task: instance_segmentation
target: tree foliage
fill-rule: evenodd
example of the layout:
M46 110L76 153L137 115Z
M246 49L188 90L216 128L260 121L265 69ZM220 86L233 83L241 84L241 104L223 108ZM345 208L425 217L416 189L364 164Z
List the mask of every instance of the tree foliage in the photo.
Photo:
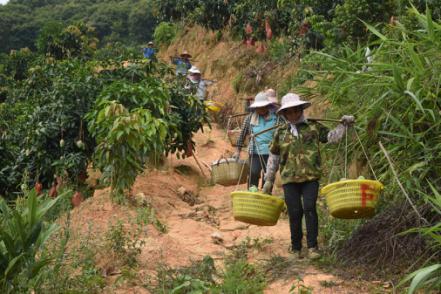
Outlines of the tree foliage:
M60 23L62 27L75 24L81 21L95 28L97 37L102 41L118 41L130 44L145 42L151 39L157 19L152 14L153 9L151 0L95 1L91 0L77 1L71 0L67 1L57 0L40 1L18 0L11 0L5 5L0 5L0 52L8 52L12 49L18 49L27 47L33 50L37 47L35 43L42 28L48 29L54 22Z
M3 99L0 105L0 164L0 194L13 197L24 179L30 186L39 181L45 189L54 184L54 176L58 176L75 185L83 182L87 167L93 158L98 159L97 164L105 172L110 168L130 178L118 192L128 188L144 165L146 159L154 153L171 152L184 155L193 146L191 140L193 134L208 120L202 103L196 98L180 90L182 85L170 82L174 77L172 72L166 65L137 59L133 51L117 44L95 51L90 42L97 42L89 33L94 31L87 26L78 25L59 29L50 25L40 38L45 41L40 55L32 53L27 49L13 52L4 58L0 73ZM107 109L112 100L126 110L117 116L103 117L97 114ZM132 162L128 162L128 150L135 150ZM110 151L113 163L105 158ZM116 163L116 158L122 159Z

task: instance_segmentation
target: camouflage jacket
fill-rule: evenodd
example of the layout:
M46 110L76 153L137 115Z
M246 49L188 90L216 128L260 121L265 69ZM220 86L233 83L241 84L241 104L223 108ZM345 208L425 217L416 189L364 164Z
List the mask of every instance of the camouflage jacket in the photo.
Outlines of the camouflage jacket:
M270 152L275 155L280 157L280 172L282 184L297 183L319 179L321 175L320 143L326 143L328 140L328 134L329 130L324 126L319 123L312 121L306 121L296 125L299 136L297 137L292 134L290 129L290 125L286 124L278 128L274 135L270 148Z

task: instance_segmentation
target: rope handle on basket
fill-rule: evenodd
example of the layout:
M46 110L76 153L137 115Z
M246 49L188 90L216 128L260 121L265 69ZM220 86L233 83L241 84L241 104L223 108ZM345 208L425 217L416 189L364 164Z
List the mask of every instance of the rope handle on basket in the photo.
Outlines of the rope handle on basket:
M228 117L227 126L227 133L226 131L225 136L224 140L225 139L228 137L228 133L230 130L231 120L231 116Z
M237 118L239 117L248 115L250 113L239 113L241 114L237 114L229 115L228 118L227 127L227 131L233 130L230 128L232 123L233 118ZM238 120L236 119L235 121L238 128L242 127L241 126Z
M214 165L218 165L217 166L219 165L221 160L224 159L225 159L225 160L227 163L228 165L229 163L227 159L228 158L225 158L224 154L221 154L220 158L216 161L215 161Z
M369 167L376 181L378 178L373 168L370 160L365 149L363 144L355 127L353 129L357 139L360 145ZM345 126L345 147L344 162L345 160L344 167L344 175L346 179L347 177L348 155L348 130L349 130L348 126ZM338 144L336 155L333 161L328 179L328 185L331 181L331 180L337 157L339 153L342 142L342 140L340 140L339 145Z

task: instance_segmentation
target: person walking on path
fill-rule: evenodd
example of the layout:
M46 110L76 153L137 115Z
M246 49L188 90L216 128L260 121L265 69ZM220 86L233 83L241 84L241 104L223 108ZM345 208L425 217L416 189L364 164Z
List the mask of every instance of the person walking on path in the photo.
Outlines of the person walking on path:
M245 117L237 143L237 152L232 156L238 159L245 141L246 136L257 133L268 128L274 127L278 122L278 116L276 115L274 106L265 92L260 92L255 96L254 101L249 107L252 112ZM258 187L260 178L262 173L265 169L269 155L269 145L275 130L269 131L251 139L248 147L250 171L248 182L248 188L253 186Z
M192 66L190 62L190 58L192 57L185 49L180 55L179 57L176 56L171 58L172 63L176 65L176 75L185 77L187 74L187 72Z
M323 125L315 121L308 121L305 117L303 111L312 104L306 101L302 101L298 95L293 93L287 93L282 99L280 108L277 112L286 119L287 123L280 126L275 133L269 149L269 157L265 177L265 182L262 193L271 194L276 172L280 169L280 173L284 192L285 200L288 209L291 237L291 247L290 251L297 254L298 258L302 258L302 217L305 216L307 235L308 256L312 259L320 257L317 240L318 232L318 218L316 208L321 172L320 143L336 143L340 141L349 126L354 123L354 116L344 115L341 119L341 123L334 129L330 131Z
M144 58L146 58L150 60L155 61L156 59L156 49L154 48L154 44L151 40L147 45L148 46L143 49L143 54Z
M186 89L188 90L202 101L206 101L205 100L207 96L207 84L205 80L203 79L200 71L196 66L192 66L188 71L187 82L185 86Z

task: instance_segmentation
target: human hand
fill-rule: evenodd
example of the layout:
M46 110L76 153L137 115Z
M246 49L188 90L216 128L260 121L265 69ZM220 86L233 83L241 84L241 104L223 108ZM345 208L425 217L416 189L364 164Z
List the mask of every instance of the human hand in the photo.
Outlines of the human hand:
M273 182L268 180L266 181L265 181L262 191L262 193L266 194L271 195L273 186Z
M344 115L341 117L341 121L343 125L348 126L349 126L355 123L355 119L354 116L350 115Z

